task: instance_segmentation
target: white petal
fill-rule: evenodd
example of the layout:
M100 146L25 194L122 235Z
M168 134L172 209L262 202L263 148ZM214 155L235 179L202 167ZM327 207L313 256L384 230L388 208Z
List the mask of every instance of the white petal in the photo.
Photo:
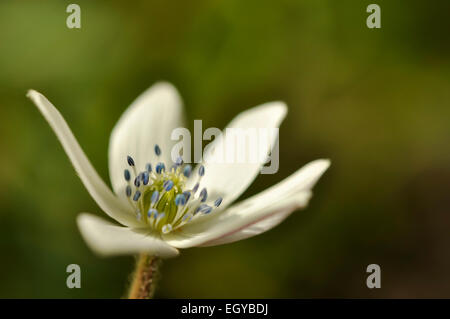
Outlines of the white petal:
M307 202L312 194L308 192L301 193L305 198L298 198L298 207L294 208L290 205L286 205L286 208L282 209L274 214L256 223L237 231L230 235L221 237L217 239L209 241L201 245L202 247L220 245L237 241L252 237L260 234L269 230L273 228L279 224L287 218L296 209L306 206Z
M268 133L267 139L263 139L261 134L258 137L257 156L259 160L251 162L250 154L244 157L245 163L227 163L227 146L234 139L233 135L226 134L212 142L210 150L223 150L218 152L207 152L204 159L205 163L205 174L201 181L201 188L206 187L210 198L223 197L222 206L225 207L229 205L246 190L260 172L263 163L266 159L275 142L278 134ZM282 102L270 102L250 109L241 113L230 122L225 129L266 129L267 131L277 129L287 113L287 106ZM195 177L198 171L198 166L191 179L188 183L187 187L193 187L196 181ZM236 154L239 151L235 149Z
M156 237L144 232L133 230L127 227L117 226L91 214L82 213L78 216L77 221L81 234L91 249L98 254L105 256L144 253L165 258L177 256L178 250Z
M35 104L48 122L58 138L75 169L90 194L104 212L122 224L129 226L138 224L128 206L125 206L112 192L103 181L93 167L82 150L64 119L56 108L41 94L31 89L27 95Z
M209 246L231 242L257 235L270 229L277 225L295 210L306 206L311 195L311 189L330 164L329 160L316 160L306 165L295 173L276 185L229 208L222 212L213 213L208 216L204 216L191 223L186 225L178 232L166 235L164 239L170 244L179 248L185 248L195 246Z
M131 156L135 161L138 172L144 171L146 163L151 163L155 164L159 161L165 162L166 167L172 163L170 156L171 149L174 143L171 140L171 134L173 129L181 126L182 122L182 101L176 89L170 83L157 83L140 95L128 108L123 114L111 133L109 148L109 166L111 182L114 190L121 198L125 197L124 189L126 185L124 178L124 169L129 168L127 164L127 155ZM155 143L159 145L162 151L160 158L158 159L154 152Z

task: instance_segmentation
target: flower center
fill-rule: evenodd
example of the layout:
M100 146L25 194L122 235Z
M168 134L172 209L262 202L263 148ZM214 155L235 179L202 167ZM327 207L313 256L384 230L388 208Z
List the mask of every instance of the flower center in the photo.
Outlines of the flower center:
M219 207L222 201L220 197L215 200L212 205L207 205L208 195L206 187L198 192L201 180L205 173L205 169L203 165L199 166L197 181L192 189L186 189L186 180L191 177L192 166L188 164L184 164L180 156L168 170L163 162L159 162L153 167L151 163L147 163L144 172L137 172L134 159L130 156L127 156L127 161L130 168L124 170L124 177L128 184L125 190L128 200L134 211L137 219L141 221L154 230L161 233L168 233L203 215L211 213L214 207ZM154 150L158 158L161 154L161 148L156 144Z

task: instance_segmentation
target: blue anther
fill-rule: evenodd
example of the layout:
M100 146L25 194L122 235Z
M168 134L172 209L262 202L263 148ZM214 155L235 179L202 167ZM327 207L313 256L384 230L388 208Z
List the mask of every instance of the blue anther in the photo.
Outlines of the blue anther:
M157 218L158 214L158 211L157 210L152 208L151 210L150 208L147 215L149 219L150 218L153 216L155 218Z
M175 203L177 206L181 206L185 205L186 201L186 199L184 195L182 194L178 194L175 198Z
M128 185L126 188L125 193L126 191L126 196L129 197L131 196L132 191L131 186Z
M138 201L141 195L141 193L138 189L138 192L137 190L133 198L134 201Z
M126 169L124 171L124 177L127 182L130 181L131 176L129 171L130 170Z
M195 213L199 212L200 211L206 206L208 206L206 204L202 204L200 205L196 208Z
M202 211L204 214L208 214L212 211L212 207L205 205L207 206L203 208Z
M131 156L127 156L127 161L130 166L135 166L135 163L132 157Z
M158 156L162 155L161 154L161 150L159 146L159 145L156 144L154 148L155 154Z
M157 202L159 198L159 193L156 189L152 194L151 199L151 203L153 204Z
M222 198L220 197L216 199L214 203L214 206L219 207L222 202Z
M196 184L192 190L194 194L195 192L196 194L196 190L197 191L199 187L199 183L196 183Z
M146 171L150 173L152 170L152 166L149 162L147 165L146 163Z
M190 191L187 191L183 192L184 197L185 195L186 202L190 199L191 193Z
M195 212L197 213L198 212L209 213L212 209L211 207L205 204L202 204L198 206Z
M181 156L180 156L176 159L175 163L177 166L181 166L183 164L183 160Z
M165 166L164 163L159 162L156 166L156 168L155 169L158 174L159 174L163 171L165 170Z
M149 181L149 174L148 172L144 172L143 174L142 172L142 178L141 176L144 185L147 185Z
M166 191L170 191L173 188L174 184L172 180L168 180L164 182L163 186Z
M200 193L199 197L201 200L201 202L205 202L207 198L208 194L207 193L206 187L205 189L204 187Z
M183 172L183 173L185 177L189 177L191 173L192 169L191 164L190 166L189 164L185 166Z
M134 183L134 184L136 187L140 187L140 175L139 175L135 178Z
M205 172L205 169L203 165L202 165L199 167L199 171L198 172L199 176L204 176Z

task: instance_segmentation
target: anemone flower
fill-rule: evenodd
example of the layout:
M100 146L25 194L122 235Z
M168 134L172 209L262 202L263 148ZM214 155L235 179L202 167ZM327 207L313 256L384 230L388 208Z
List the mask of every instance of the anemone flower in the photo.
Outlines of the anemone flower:
M206 154L203 163L194 168L180 158L173 162L171 152L174 143L171 139L172 130L182 126L183 114L181 99L176 89L168 83L157 83L137 98L123 114L111 133L109 144L109 171L113 192L102 180L84 153L61 114L43 95L33 90L28 91L28 95L48 122L59 140L87 190L103 211L119 224L112 223L102 218L83 212L76 219L82 235L89 247L99 255L142 254L164 258L179 255L179 249L197 246L211 246L233 242L260 234L276 226L296 210L306 206L312 194L311 189L329 165L329 160L322 159L311 162L284 180L260 193L237 203L232 204L248 187L261 170L263 162L245 163L218 163L208 159ZM281 102L269 102L240 113L226 128L278 128L287 112L287 106ZM212 148L224 146L228 141L226 134L212 142ZM266 156L271 150L272 142L266 144Z

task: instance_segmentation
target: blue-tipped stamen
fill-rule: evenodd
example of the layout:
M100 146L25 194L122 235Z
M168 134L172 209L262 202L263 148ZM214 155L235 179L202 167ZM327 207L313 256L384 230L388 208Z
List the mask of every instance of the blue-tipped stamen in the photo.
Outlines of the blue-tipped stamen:
M137 187L140 187L140 176L137 176L134 181L134 185Z
M168 180L164 182L163 187L166 191L170 191L173 188L174 184L172 180Z
M132 157L131 156L127 156L127 161L130 167L131 166L135 166L135 163Z
M153 204L157 202L159 198L159 193L156 189L152 194L151 199L151 203Z
M220 197L216 199L214 203L215 208L216 207L219 207L222 202L222 198Z
M206 204L202 204L200 205L199 205L195 211L195 213L202 212L204 213L206 209L207 211L209 207L210 209L211 207Z
M130 171L127 169L125 169L124 172L124 177L127 182L130 181L131 177Z
M149 162L147 165L146 163L146 171L150 173L151 171L152 173L152 166Z
M141 192L139 190L135 192L133 199L134 201L138 201L141 196Z
M191 196L191 192L190 191L186 191L184 192L183 193L184 197L185 195L186 202L188 202Z
M206 201L208 196L206 188L203 188L201 192L200 193L199 197L201 201L201 202L205 202Z
M159 146L159 145L156 144L154 148L155 154L158 156L162 155L161 154L161 150Z
M183 164L183 160L181 156L177 157L177 158L175 162L175 163L177 166L181 166Z
M192 190L193 193L196 193L199 187L199 183L196 183Z
M192 218L192 214L187 214L183 216L182 220L183 222L187 220L188 218Z
M161 174L162 171L165 171L165 167L164 163L159 162L158 164L157 164L155 169L158 174Z
M178 206L184 206L186 203L186 196L185 198L184 194L178 194L175 198L175 204Z
M132 189L131 186L127 185L125 191L127 197L130 197L132 193Z
M147 185L149 182L149 174L148 172L144 172L143 174L142 172L142 180L144 185Z
M205 172L205 169L203 165L202 164L199 168L198 173L199 176L204 176Z
M163 226L161 230L163 231L161 232L165 234L171 231L172 230L172 226L171 224L167 224Z
M189 164L185 166L183 170L183 175L188 178L190 176L192 169L191 164L190 166Z
M212 210L212 207L208 206L205 207L200 211L205 214L209 214Z
M151 217L157 218L158 214L158 211L157 210L152 208L153 209L149 209L148 214L147 213L148 218L153 218Z

